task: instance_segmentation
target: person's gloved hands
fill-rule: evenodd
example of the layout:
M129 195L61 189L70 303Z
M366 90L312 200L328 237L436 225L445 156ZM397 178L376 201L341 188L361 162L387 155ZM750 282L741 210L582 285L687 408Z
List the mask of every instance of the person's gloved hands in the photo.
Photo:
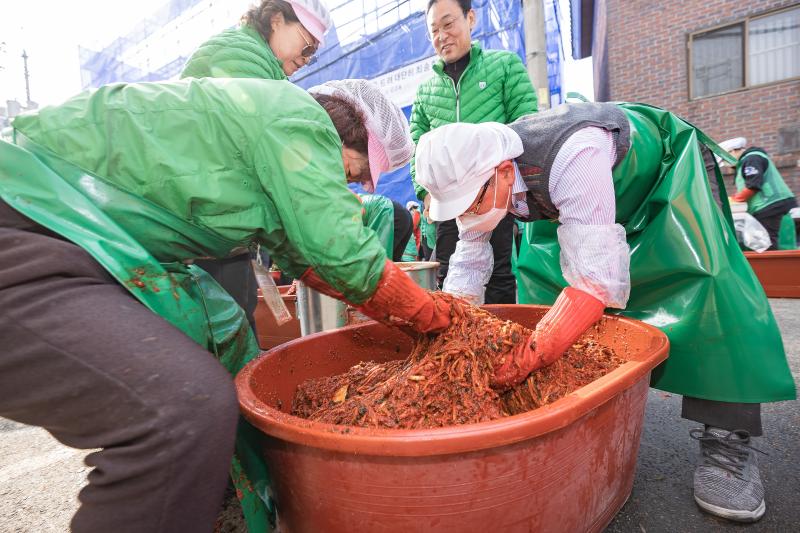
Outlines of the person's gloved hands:
M739 202L746 203L749 199L755 195L757 191L748 188L744 188L732 196L729 196L729 201Z
M412 329L420 333L437 332L447 328L450 324L450 305L441 297L441 293L430 293L421 288L404 272L391 261L387 259L383 273L372 296L360 306L356 306L358 310L376 320L389 325L410 325Z
M604 308L603 302L583 291L568 286L563 290L550 310L545 314L528 340L518 347L495 367L491 383L494 388L503 389L511 387L525 380L532 371L555 362L587 329L601 318Z
M441 331L450 325L450 307L440 293L429 293L420 287L391 261L387 259L382 275L372 296L361 305L352 305L361 312L373 319L388 325L409 326L417 332L424 333ZM313 270L309 268L301 278L304 283L324 294L342 300L347 301L342 294L323 281Z

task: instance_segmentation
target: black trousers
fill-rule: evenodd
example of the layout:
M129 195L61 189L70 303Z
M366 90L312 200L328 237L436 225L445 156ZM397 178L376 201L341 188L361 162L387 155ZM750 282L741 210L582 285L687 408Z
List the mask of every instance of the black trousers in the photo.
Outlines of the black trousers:
M237 256L221 259L199 260L195 261L196 265L202 268L212 276L232 297L243 309L253 332L256 333L256 327L254 313L257 306L258 296L257 290L258 286L251 263L251 254L246 253Z
M170 324L143 306L85 251L27 219L0 201L0 416L26 424L43 427L64 445L81 449L100 449L87 457L89 483L79 494L81 505L71 523L72 532L211 532L225 491L238 417L238 408L232 378L213 356Z
M413 233L413 218L410 212L399 203L395 201L392 201L394 213L393 253L391 260L397 262L402 261L402 257L407 244Z
M729 431L740 429L747 430L751 436L762 436L761 403L742 403L713 401L683 396L681 417L701 423Z
M783 210L776 211L768 208L761 212L757 212L753 213L753 217L761 223L767 231L771 240L771 244L768 250L778 250L778 241L779 231L782 219L788 212L790 208Z
M494 268L490 279L486 287L485 303L490 304L516 303L516 280L512 271L511 262L514 220L513 215L509 214L497 225L490 240L494 255ZM458 229L455 220L437 223L437 232L435 254L436 260L440 262L439 275L440 288L446 278L450 256L454 253L458 237Z

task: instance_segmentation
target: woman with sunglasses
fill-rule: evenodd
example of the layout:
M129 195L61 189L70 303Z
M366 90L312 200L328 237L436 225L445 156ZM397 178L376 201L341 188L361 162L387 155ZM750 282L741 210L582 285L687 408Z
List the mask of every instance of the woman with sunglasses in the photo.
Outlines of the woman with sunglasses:
M317 49L324 44L324 36L332 23L328 9L320 0L262 0L258 6L253 7L245 13L238 28L229 29L213 37L201 45L189 59L180 77L213 77L258 78L280 80L286 79L304 66L312 62Z
M331 25L331 18L325 5L319 0L264 0L246 12L238 28L229 29L213 37L199 47L190 58L184 68L181 77L250 78L285 80L300 68L312 62L314 54L323 43L324 35ZM254 312L257 305L257 285L248 253L220 260L203 260L196 263L208 272L230 293L245 312L251 327L255 328Z
M795 389L779 331L766 296L737 244L729 211L719 210L709 189L701 145L728 161L734 160L703 133L667 111L642 104L579 103L566 104L506 125L497 123L448 125L422 136L416 152L417 180L432 196L430 215L435 220L457 219L460 236L443 289L480 299L493 264L487 237L508 212L528 223L517 266L521 303L553 304L529 340L493 374L496 386L511 386L524 380L531 371L556 361L608 308L659 327L670 339L670 358L653 372L651 383L655 388L683 395L682 417L705 425L689 433L699 441L703 459L694 472L694 498L704 511L736 521L756 521L765 513L764 492L749 437L762 435L760 403L795 399ZM712 158L712 173L724 192L721 175Z

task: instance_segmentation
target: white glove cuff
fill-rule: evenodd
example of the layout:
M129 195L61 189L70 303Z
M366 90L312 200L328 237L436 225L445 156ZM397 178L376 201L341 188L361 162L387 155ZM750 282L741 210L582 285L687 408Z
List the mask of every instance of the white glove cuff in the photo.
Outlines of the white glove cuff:
M490 242L459 240L454 251L449 260L448 272L443 285L443 291L466 299L476 305L481 305L484 301L485 286L488 282L492 274L494 263L493 251Z
M563 276L570 286L584 291L599 299L607 307L625 309L630 293L630 252L624 229L620 224L600 225L566 224L558 228L558 240L561 248L560 261Z

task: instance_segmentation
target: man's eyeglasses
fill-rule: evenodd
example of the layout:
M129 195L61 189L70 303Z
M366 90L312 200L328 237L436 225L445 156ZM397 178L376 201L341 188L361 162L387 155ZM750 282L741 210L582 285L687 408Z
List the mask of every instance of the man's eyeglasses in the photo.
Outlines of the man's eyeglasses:
M427 34L429 41L434 41L439 37L440 33L451 35L454 29L454 27L457 21L453 19L451 19L446 22L439 28L431 29Z
M295 26L296 29L301 36L306 45L301 51L301 57L308 59L307 64L310 64L314 60L313 56L317 51L317 45L310 43L303 33L299 28L300 27Z
M482 202L488 189L488 186L492 180L490 177L483 186L474 208L467 211L463 214L477 214L480 208Z

